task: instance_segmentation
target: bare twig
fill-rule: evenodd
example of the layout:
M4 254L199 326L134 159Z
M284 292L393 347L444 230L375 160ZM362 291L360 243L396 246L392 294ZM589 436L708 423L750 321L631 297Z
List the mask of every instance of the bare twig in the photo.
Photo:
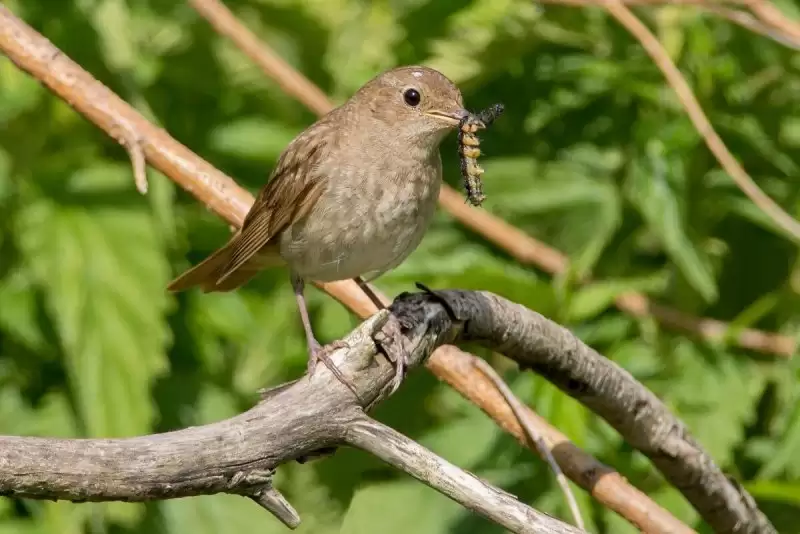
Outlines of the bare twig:
M764 23L779 32L790 37L795 43L800 42L800 23L793 21L781 13L779 9L772 4L769 0L745 0L744 3L751 11L756 16Z
M508 404L529 439L556 475L556 479L566 499L575 524L578 528L586 530L579 507L566 478L552 454L549 447L544 441L543 437L538 433L534 425L529 421L523 405L489 363L480 358L473 358L473 364L490 379Z
M127 151L131 161L134 178L134 182L138 191L143 195L147 193L148 189L148 183L146 173L146 165L144 153L137 137L134 129L123 123L120 123L112 127L112 137L117 138L120 143Z
M769 38L785 46L796 50L800 50L800 40L782 30L764 22L758 19L752 14L740 9L734 9L709 3L710 4L701 6L703 10L724 18L748 30Z
M288 501L271 483L261 489L255 489L249 496L255 503L269 511L274 516L290 529L295 529L300 525L301 521L299 514Z
M768 37L790 48L798 48L800 44L800 25L782 14L778 9L767 0L621 0L625 5L636 6L681 5L696 7L716 14L747 29ZM605 0L535 0L539 3L563 5L577 7L603 6ZM751 15L741 10L746 8L750 10Z
M562 528L567 524L553 525L540 525L540 516L518 505L518 499L509 493L496 491L474 475L458 468L427 450L415 442L383 424L365 416L362 421L356 421L348 428L345 438L346 443L371 453L387 463L407 472L412 476L425 483L433 477L437 479L437 487L445 488L445 494L466 507L475 510L484 515L502 516L505 520L504 526L514 532L523 532L535 534L542 532L579 532L572 528ZM450 494L446 493L447 489L451 490ZM580 533L585 531L581 526Z
M324 102L319 98L320 90L309 80L286 63L234 16L227 7L218 0L190 0L191 4L223 35L239 47L272 79L281 85L287 93L321 116L334 106L323 94ZM473 208L465 203L462 196L452 188L443 183L439 200L441 206L457 220L504 250L520 262L534 265L551 274L563 273L568 267L568 258L561 252L536 240L503 220L486 211ZM641 293L633 292L622 296L615 301L619 309L635 316L653 316L666 326L686 331L708 340L718 341L726 339L728 327L726 323L712 319L695 317L678 311L653 304ZM734 340L742 347L761 352L792 357L797 346L793 338L747 328L740 331Z
M724 169L731 177L740 189L755 205L771 218L776 225L781 228L798 243L800 243L800 223L793 218L759 188L730 152L709 121L685 79L657 38L650 31L620 0L602 0L602 4L614 18L638 40L662 72L684 107L690 119L710 150Z

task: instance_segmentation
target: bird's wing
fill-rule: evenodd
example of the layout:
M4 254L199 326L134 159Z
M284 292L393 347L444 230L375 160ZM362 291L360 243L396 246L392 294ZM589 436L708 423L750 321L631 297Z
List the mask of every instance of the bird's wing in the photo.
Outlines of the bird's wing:
M245 219L242 228L231 240L226 247L229 251L228 260L216 284L221 283L256 254L277 235L293 223L301 219L309 213L326 188L326 177L315 171L320 160L326 152L328 141L321 133L312 130L301 136L287 148L280 158L271 179L261 190Z

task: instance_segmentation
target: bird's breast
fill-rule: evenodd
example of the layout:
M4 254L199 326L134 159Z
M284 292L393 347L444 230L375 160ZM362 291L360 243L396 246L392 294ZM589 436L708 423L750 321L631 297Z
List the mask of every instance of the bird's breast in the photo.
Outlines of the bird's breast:
M373 169L355 168L340 168L329 177L327 189L307 217L286 230L281 237L281 254L292 269L304 278L324 282L346 279L364 275L372 278L395 267L405 259L419 244L434 214L441 182L441 165L438 158L431 164L413 165L406 167L383 165Z

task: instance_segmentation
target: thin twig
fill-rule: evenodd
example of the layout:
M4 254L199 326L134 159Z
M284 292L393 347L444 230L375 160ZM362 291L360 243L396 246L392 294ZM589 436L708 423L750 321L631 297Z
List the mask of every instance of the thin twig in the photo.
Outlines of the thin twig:
M771 218L776 225L781 228L798 243L800 243L800 223L793 218L768 196L762 191L730 152L707 118L689 85L662 45L641 20L637 17L619 0L602 0L602 4L611 15L639 41L664 75L685 109L690 119L710 150L723 168L731 177L743 193L760 209Z
M249 496L250 499L268 511L290 529L295 529L300 525L301 521L299 514L283 495L275 488L270 484L262 489L253 491Z
M218 0L190 0L191 4L223 35L243 50L268 76L279 84L290 95L320 115L332 109L333 105L325 96L324 101L319 98L320 91L311 81L283 61L267 44L262 42ZM551 274L560 274L568 268L569 260L563 253L533 238L512 225L484 210L476 209L466 204L460 194L444 183L438 199L442 208L463 224L504 250L520 262L534 265ZM636 317L653 316L666 326L688 332L710 341L726 340L728 327L726 323L714 319L697 317L651 303L643 293L633 292L620 296L615 302L619 309ZM793 338L748 328L740 331L734 341L744 348L765 353L791 357L795 352L796 344Z
M474 358L472 363L490 379L504 398L527 435L530 441L536 448L555 474L558 483L564 495L573 518L574 524L580 529L585 530L585 525L577 502L566 478L552 454L550 448L529 420L522 404L498 374L489 363L480 358Z
M768 0L746 0L744 2L754 15L767 25L788 36L795 42L800 42L800 24L788 18L776 7Z
M131 162L134 180L137 190L143 195L147 193L148 189L148 183L146 173L146 163L140 140L137 136L135 130L125 123L121 122L113 126L112 136L115 137L126 150L129 156Z
M748 30L769 38L789 48L800 50L800 40L795 38L781 29L777 28L758 19L752 14L739 9L734 9L709 3L708 5L702 5L700 9L724 18Z
M521 508L516 496L492 487L490 492L485 482L472 474L457 467L428 451L414 441L391 428L371 418L365 417L360 421L356 420L348 428L345 439L348 444L363 450L425 482L435 478L438 482L437 487L452 489L452 494L447 495L459 503L484 515L491 514L497 523L514 532L529 534L552 533L576 534L585 533L585 529L555 529L567 524L540 524L541 517L530 513L531 509Z
M615 511L641 531L651 534L697 534L694 530L681 522L630 483L618 472L589 455L572 442L561 432L527 406L522 408L528 422L546 442L553 456L568 477L608 508ZM426 364L429 369L489 415L506 431L515 437L523 446L530 447L529 436L495 385L484 375L476 370L472 362L476 357L455 347L441 347Z
M768 37L785 46L796 49L800 44L800 25L784 15L773 5L767 0L621 0L625 5L634 6L648 6L679 5L696 7L716 14L747 29ZM595 7L603 5L603 0L536 0L536 3L562 5L576 7ZM745 8L750 10L751 15L740 10Z

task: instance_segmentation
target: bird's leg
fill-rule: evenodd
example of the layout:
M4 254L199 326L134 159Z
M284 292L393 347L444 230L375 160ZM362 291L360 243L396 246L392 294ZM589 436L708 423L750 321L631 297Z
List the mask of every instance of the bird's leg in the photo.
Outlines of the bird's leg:
M371 301L379 311L385 308L385 306L379 297L375 293L368 284L363 278L359 276L353 279L359 287Z
M394 366L395 374L392 380L391 387L389 395L394 394L400 386L404 377L406 364L409 358L409 354L405 349L399 337L394 345L395 349L387 351L387 357ZM380 311L386 307L364 279L360 276L353 279L360 288ZM399 336L399 332L391 331L392 336Z
M345 385L359 398L359 396L352 382L345 377L330 358L330 353L339 348L343 348L349 346L343 341L336 341L323 347L316 339L311 326L304 294L304 280L292 272L291 280L307 341L309 353L308 370L309 376L313 376L317 363L320 362L324 363L337 379Z

